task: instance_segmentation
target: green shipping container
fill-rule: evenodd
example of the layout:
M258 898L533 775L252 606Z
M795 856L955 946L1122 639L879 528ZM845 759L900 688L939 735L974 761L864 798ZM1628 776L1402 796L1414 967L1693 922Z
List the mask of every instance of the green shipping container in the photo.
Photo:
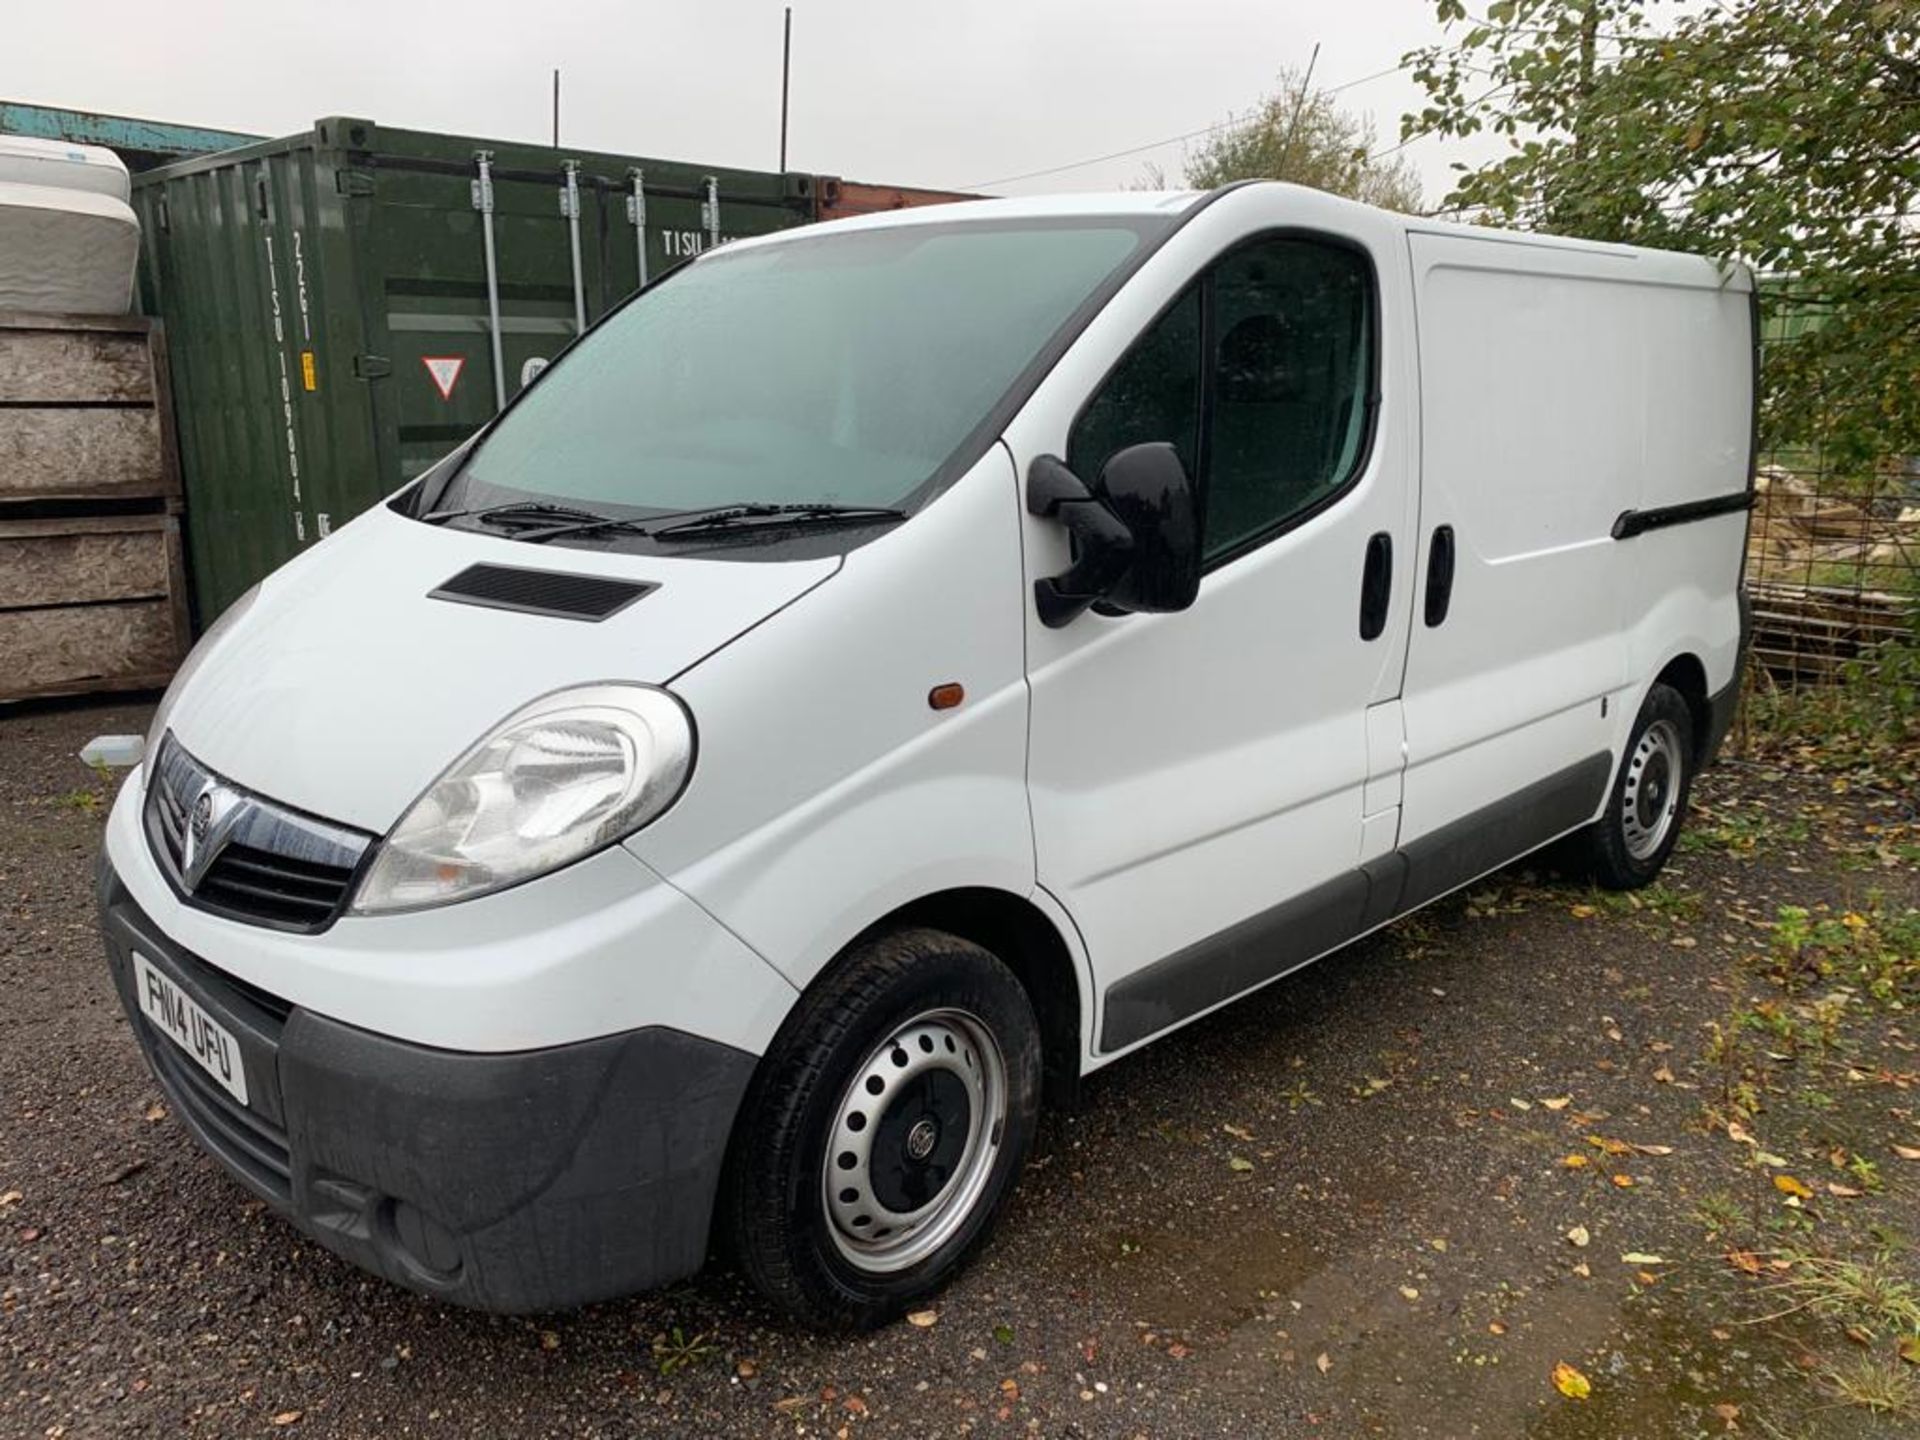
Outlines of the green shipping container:
M185 494L188 553L198 619L206 624L258 578L427 468L487 420L581 330L649 279L719 240L775 231L813 218L815 179L383 128L365 119L329 118L305 133L169 165L135 177L134 202L143 226L142 294L147 311L166 321Z

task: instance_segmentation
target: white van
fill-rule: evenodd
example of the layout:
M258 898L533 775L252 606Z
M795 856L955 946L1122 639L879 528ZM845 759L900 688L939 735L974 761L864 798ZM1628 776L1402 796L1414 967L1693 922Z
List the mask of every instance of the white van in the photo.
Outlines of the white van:
M1753 454L1752 278L1694 257L1432 224L1279 184L1211 192L1000 201L894 213L725 246L675 271L583 337L468 447L267 579L210 630L169 692L109 823L99 894L110 962L141 1047L186 1127L246 1185L326 1247L407 1287L494 1310L564 1307L687 1276L718 1243L780 1307L815 1325L875 1324L942 1283L980 1242L1016 1183L1042 1101L1120 1056L1554 839L1577 831L1602 885L1643 885L1672 850L1693 776L1727 731L1744 644L1740 586Z

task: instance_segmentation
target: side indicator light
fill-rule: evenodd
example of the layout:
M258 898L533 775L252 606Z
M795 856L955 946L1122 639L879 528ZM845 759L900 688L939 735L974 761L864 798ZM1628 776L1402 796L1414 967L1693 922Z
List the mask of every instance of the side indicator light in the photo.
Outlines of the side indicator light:
M948 710L959 706L964 699L964 687L959 682L948 682L933 687L928 694L929 707L936 711Z

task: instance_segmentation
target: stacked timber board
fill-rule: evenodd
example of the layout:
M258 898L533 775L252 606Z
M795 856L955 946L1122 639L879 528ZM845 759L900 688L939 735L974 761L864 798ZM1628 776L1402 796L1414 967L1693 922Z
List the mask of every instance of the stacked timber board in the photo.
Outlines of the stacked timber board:
M163 686L184 653L191 635L179 529L180 486L161 326L147 318L0 314L0 700Z

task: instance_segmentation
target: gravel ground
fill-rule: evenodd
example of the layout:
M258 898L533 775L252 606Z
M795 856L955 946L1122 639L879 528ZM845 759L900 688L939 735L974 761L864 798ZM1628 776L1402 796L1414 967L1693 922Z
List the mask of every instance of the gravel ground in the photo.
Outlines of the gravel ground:
M1798 1247L1889 1248L1920 1225L1920 1169L1890 1147L1919 1145L1914 1047L1897 1010L1862 1014L1821 1050L1761 1057L1760 1097L1740 1110L1757 1143L1729 1138L1723 1106L1733 1070L1710 1029L1771 993L1757 963L1778 905L1920 904L1908 802L1812 777L1735 764L1707 778L1695 842L1637 907L1516 868L1160 1044L1092 1081L1079 1114L1051 1117L1005 1225L931 1319L848 1340L787 1329L724 1270L634 1301L528 1321L453 1311L374 1281L304 1242L205 1159L168 1116L111 996L90 912L90 870L110 790L73 757L90 734L144 729L146 706L76 705L0 716L0 1352L0 1435L606 1435L1482 1436L1913 1435L1920 1413L1877 1417L1820 1377L1892 1345L1887 1332L1812 1308L1777 1322L1753 1323L1779 1305L1738 1260ZM1591 1394L1568 1399L1552 1383L1560 1363L1581 1371ZM1790 1172L1813 1192L1804 1201L1769 1180Z

